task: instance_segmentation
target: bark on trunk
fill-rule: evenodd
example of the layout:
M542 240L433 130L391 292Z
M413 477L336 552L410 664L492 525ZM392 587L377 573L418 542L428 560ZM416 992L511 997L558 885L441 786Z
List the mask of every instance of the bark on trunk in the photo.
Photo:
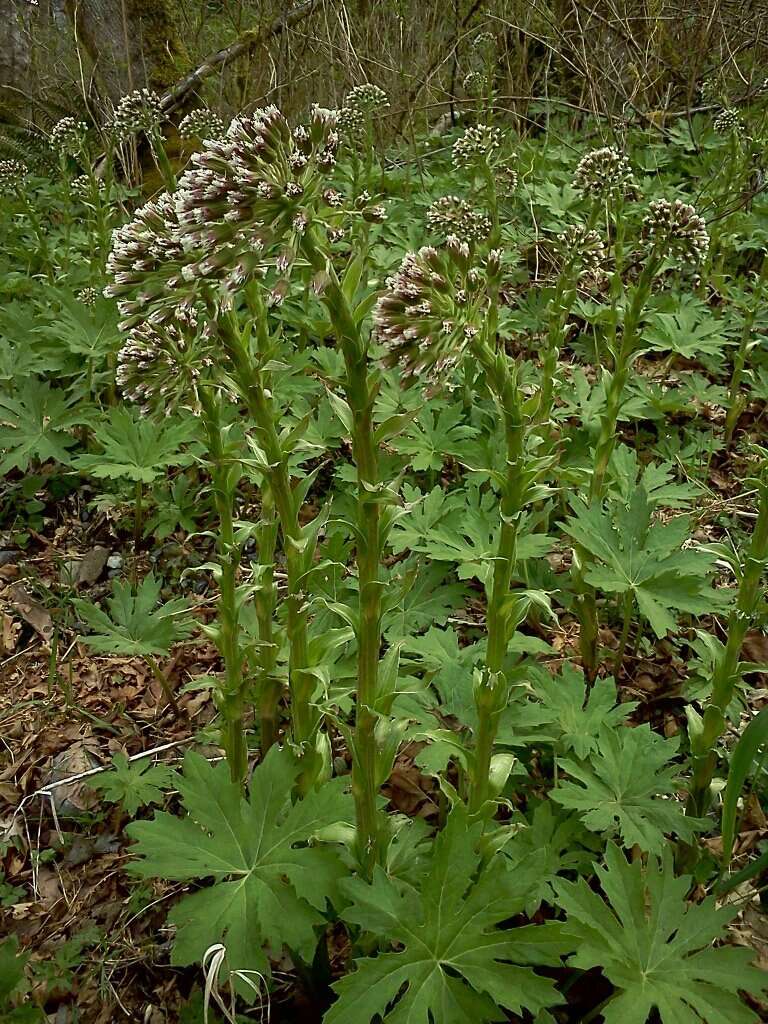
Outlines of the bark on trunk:
M172 16L173 4L168 0L65 0L66 10L74 29L79 44L89 56L106 95L114 102L130 90L147 86L160 92L177 79L189 61Z
M25 0L0 0L0 93L21 91L22 95L27 89L31 59L30 22L35 10L34 6ZM9 95L8 100L13 106L17 106Z

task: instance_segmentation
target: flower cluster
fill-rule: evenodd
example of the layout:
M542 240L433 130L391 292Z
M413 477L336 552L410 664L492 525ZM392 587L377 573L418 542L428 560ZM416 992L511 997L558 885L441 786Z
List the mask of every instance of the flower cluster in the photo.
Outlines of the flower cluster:
M580 264L583 273L594 273L602 268L605 262L606 252L603 241L598 232L588 229L582 224L570 225L565 231L557 236L557 243L565 263L572 265Z
M197 241L208 251L207 263L224 247L237 245L240 256L243 281L251 271L253 260L265 247L291 234L300 235L306 230L313 210L321 199L326 176L335 165L339 142L335 112L315 107L309 124L292 130L277 107L271 106L234 120L222 141L208 140L203 151L193 155L191 166L180 178L176 204L181 230L185 238ZM232 283L238 285L237 274Z
M60 153L75 156L82 152L85 142L88 128L87 124L72 117L64 117L55 124L50 135L50 145Z
M710 241L704 219L696 213L694 207L677 199L673 202L663 199L652 201L649 205L649 212L644 218L642 224L642 236L660 255L673 259L681 265L687 263L697 265L706 257Z
M501 134L498 128L482 124L468 127L463 135L454 143L452 151L453 164L458 168L469 166L483 162L490 163L501 145Z
M84 202L90 202L93 198L93 192L94 182L95 180L99 195L103 195L106 191L106 186L104 181L100 179L93 179L87 174L76 176L70 183L70 193L76 198Z
M488 77L483 73L476 70L470 70L463 79L463 87L465 92L470 96L475 97L481 96L488 91Z
M81 304L90 307L94 307L98 296L98 290L88 285L77 292L76 297Z
M115 110L112 122L112 130L115 137L118 141L123 141L141 131L151 134L156 131L164 116L160 96L155 92L143 87L123 96Z
M128 401L139 403L145 413L161 408L167 413L182 404L196 411L199 403L197 390L201 375L209 367L213 365L213 355L207 322L201 329L195 307L182 305L178 308L176 322L158 325L147 321L132 330L118 355L116 381Z
M627 197L635 195L637 191L632 172L628 159L613 147L605 147L586 153L577 166L572 183L574 188L595 197L603 197L620 194Z
M370 117L389 108L390 104L386 92L374 84L366 83L350 90L345 99L345 106L355 109L365 116Z
M430 206L427 212L426 219L429 229L437 234L445 236L453 235L466 242L474 243L486 239L491 231L491 220L484 214L473 209L468 202L454 195L443 196Z
M163 323L175 318L179 306L190 303L195 294L196 275L189 269L201 260L198 252L182 244L174 200L168 193L161 193L157 198L147 203L135 213L133 220L114 231L106 268L111 283L104 289L105 296L118 298L118 307L123 318L120 328L127 331L148 318L154 323Z
M496 37L491 31L483 31L473 38L472 46L477 49L489 49L495 47L496 43Z
M179 124L179 134L182 139L190 139L197 138L203 140L211 139L220 141L226 134L226 127L222 118L216 112L204 107L193 110L183 118Z
M337 127L339 131L345 138L351 142L359 142L365 137L367 129L367 119L364 113L356 107L348 106L344 106L337 111Z
M734 133L742 133L744 130L744 125L737 110L733 108L726 108L721 111L713 121L713 127L716 133L723 135L728 135Z
M387 280L387 291L379 298L374 311L375 334L387 349L386 365L401 365L406 384L420 376L428 385L437 382L458 362L484 322L489 300L487 286L489 276L499 274L500 254L494 249L485 264L475 259L468 244L452 236L440 250L429 245L406 255L395 275Z
M504 163L495 167L495 174L497 186L500 192L504 194L509 195L516 191L519 183L519 179L518 174L512 163Z
M0 161L0 195L4 194L8 194L17 190L22 184L29 172L28 167L23 162L12 159Z

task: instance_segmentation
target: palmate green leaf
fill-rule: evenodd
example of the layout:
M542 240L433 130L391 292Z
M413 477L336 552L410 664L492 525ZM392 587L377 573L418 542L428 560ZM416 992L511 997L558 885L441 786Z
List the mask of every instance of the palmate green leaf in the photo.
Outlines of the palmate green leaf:
M618 445L611 458L610 469L613 480L613 486L625 504L629 504L639 479L648 497L649 504L654 507L661 505L673 509L688 508L702 491L701 486L688 480L684 483L679 483L674 479L676 471L673 462L651 463L641 467L636 450L626 445Z
M725 346L734 343L734 339L727 337L723 322L714 317L708 307L700 301L682 293L674 309L669 312L657 312L649 315L643 330L643 338L650 348L662 351L671 351L688 359L696 359L703 355L719 356Z
M499 528L498 497L491 491L482 492L476 487L471 487L464 493L461 505L452 504L449 516L448 511L433 522L428 532L419 538L414 538L410 549L436 560L456 563L458 577L463 580L475 577L484 582L491 576L496 550L496 538ZM524 518L518 539L517 560L543 557L551 546L551 540L544 534L526 533Z
M77 406L77 396L67 396L63 390L53 388L46 382L31 378L24 381L15 394L0 395L0 475L6 474L15 468L25 472L32 461L43 462L50 460L66 465L72 460L68 449L75 445L77 439L70 433L73 427L87 421L82 405Z
M588 567L585 578L593 586L607 593L632 594L642 615L646 618L659 638L676 629L677 623L670 610L704 614L723 606L723 598L711 588L711 576L716 557L704 548L681 549L690 534L688 517L682 516L665 523L652 523L652 510L642 483L636 488L629 505L611 501L607 511L597 502L587 507L577 500L573 502L574 515L563 524L565 531L600 563Z
M446 567L438 563L421 565L415 559L403 564L396 565L392 575L409 578L408 573L414 574L399 605L387 612L384 618L384 629L391 637L412 635L422 632L434 624L445 625L449 616L466 602L470 592L464 584L446 581Z
M20 987L24 979L24 967L30 956L18 953L18 938L13 935L5 938L0 942L0 1009L4 1008L2 1004L10 997L12 993Z
M183 774L176 782L187 817L181 818L158 812L151 821L134 821L126 830L137 843L132 852L141 858L132 869L141 876L183 881L210 879L215 883L183 898L168 917L176 929L172 963L184 965L199 961L211 943L222 942L226 947L229 970L256 970L268 977L270 970L266 947L277 956L285 945L306 962L311 962L316 944L316 926L323 925L323 912L345 870L336 853L325 845L310 845L320 831L339 822L348 823L354 819L350 796L345 791L345 779L335 779L293 804L291 795L301 768L288 750L273 747L253 773L247 800L242 795L240 786L231 782L225 762L214 767L192 751L185 756Z
M424 673L439 695L439 706L442 713L455 716L464 724L471 725L475 722L476 715L473 691L473 671L482 656L484 649L483 643L460 646L458 633L453 628L439 629L433 626L422 636L408 637L404 643L402 661L413 669Z
M583 822L591 831L611 837L618 834L626 848L638 845L643 851L660 854L665 845L665 834L674 833L684 840L690 840L706 824L701 820L685 816L681 805L671 798L678 790L678 769L671 761L678 749L677 739L664 739L644 726L604 728L600 734L597 748L586 762L567 757L559 759L560 768L570 777L551 791L551 798L565 807L578 812Z
M109 615L90 601L77 599L73 602L79 617L92 630L90 634L81 638L91 648L101 653L131 655L166 655L173 644L188 637L196 625L188 614L188 603L183 599L177 598L158 606L162 583L150 574L141 583L134 593L129 583L113 580L113 596L107 600Z
M148 758L130 761L125 754L116 753L112 760L113 770L95 776L87 780L90 787L100 790L106 800L116 803L121 802L126 813L133 816L140 806L162 803L165 795L164 790L170 786L174 774L166 765L154 765Z
M530 821L513 833L502 848L504 855L508 857L514 871L524 869L527 863L535 863L538 868L538 881L533 887L526 903L525 912L531 917L543 902L553 903L553 884L558 875L564 872L586 873L601 841L586 830L577 816L565 813L554 806L550 800L544 800L534 811Z
M118 326L119 313L114 302L99 296L92 307L85 305L64 288L49 291L48 299L49 305L47 312L52 319L36 328L35 333L46 339L51 347L63 347L75 356L84 356L89 359L103 361L108 354L118 350L122 342Z
M520 1014L524 1008L535 1012L560 1001L552 982L536 974L531 967L560 963L560 925L524 926L500 931L496 926L522 910L538 880L538 865L530 863L512 872L507 858L495 857L476 879L480 861L476 848L483 826L469 824L465 810L457 806L435 842L422 884L415 890L390 878L381 868L377 868L371 885L359 878L346 881L342 888L353 904L342 913L345 920L375 935L382 946L397 945L401 950L357 960L351 973L333 986L339 997L324 1018L325 1024L367 1024L379 1016L388 1024L478 1024L505 1019L501 1007Z
M420 489L405 483L402 488L403 498L408 509L408 514L396 523L391 532L391 544L395 554L405 550L415 551L418 545L423 545L434 529L444 518L456 512L462 506L462 497L460 493L448 493L438 486L423 494Z
M692 881L688 876L675 877L672 852L665 848L661 862L652 857L644 870L640 862L628 863L623 851L609 843L603 866L595 866L607 903L582 879L572 882L560 879L555 882L559 904L567 913L565 931L577 952L568 960L572 966L586 970L600 967L617 992L601 1010L605 1024L646 1024L655 1009L662 1024L751 1024L760 1018L740 1000L739 989L759 995L768 987L768 975L749 965L755 954L750 949L712 946L713 941L723 937L726 923L738 913L738 907L718 909L713 897L698 905L685 902Z
M554 677L544 669L530 670L530 681L536 698L522 705L514 705L507 720L511 740L517 743L554 742L563 752L572 750L579 759L586 759L598 746L598 738L603 727L612 728L621 724L636 706L635 702L619 705L616 687L612 677L597 680L592 687L588 687L582 671L566 663L558 675ZM507 733L503 729L500 739Z
M194 456L181 448L195 438L197 427L193 419L166 419L158 423L122 408L110 409L109 417L95 430L94 440L102 449L101 454L81 455L75 462L76 467L97 478L125 478L135 482L150 483L163 474L168 467L190 465Z
M466 451L466 442L478 435L478 430L463 422L463 409L458 403L433 409L428 405L423 408L416 419L410 422L404 433L392 442L394 449L408 457L409 463L417 473L430 470L439 471L442 467L446 457L451 455L461 457Z

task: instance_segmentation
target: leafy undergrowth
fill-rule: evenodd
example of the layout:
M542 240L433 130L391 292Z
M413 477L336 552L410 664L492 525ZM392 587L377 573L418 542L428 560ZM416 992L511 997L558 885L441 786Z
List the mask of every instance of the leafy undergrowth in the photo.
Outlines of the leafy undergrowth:
M2 493L0 775L0 1011L9 1021L182 1021L259 1019L357 1024L743 1022L763 1016L768 937L760 896L765 876L765 743L754 743L734 795L721 794L743 726L761 707L768 653L764 588L768 541L768 454L763 446L768 370L762 295L767 272L768 205L760 187L741 203L764 132L764 109L750 109L751 135L695 117L658 134L632 126L624 150L592 149L564 122L548 137L518 138L482 123L456 134L450 154L432 138L410 151L379 152L373 127L387 100L367 86L340 117L318 109L294 132L273 108L233 123L226 141L208 140L177 183L163 157L160 113L133 97L169 191L148 203L114 182L71 193L69 178L89 166L86 129L66 126L74 146L58 180L26 179L18 167L3 167L5 246L0 321ZM734 850L723 848L721 802L739 819Z

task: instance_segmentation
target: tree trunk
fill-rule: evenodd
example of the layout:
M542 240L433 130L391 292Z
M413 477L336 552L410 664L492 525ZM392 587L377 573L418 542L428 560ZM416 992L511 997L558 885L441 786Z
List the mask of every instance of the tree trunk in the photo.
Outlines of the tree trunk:
M187 67L189 61L172 15L173 7L171 0L65 0L65 6L79 45L87 54L93 64L97 80L101 83L105 96L115 103L126 93L134 89L148 87L162 93L167 86L177 80Z
M32 4L15 0L0 0L0 26L2 26L2 36L0 48L0 96L9 106L18 107L18 99L23 97L28 83L31 57L30 23L35 10Z

